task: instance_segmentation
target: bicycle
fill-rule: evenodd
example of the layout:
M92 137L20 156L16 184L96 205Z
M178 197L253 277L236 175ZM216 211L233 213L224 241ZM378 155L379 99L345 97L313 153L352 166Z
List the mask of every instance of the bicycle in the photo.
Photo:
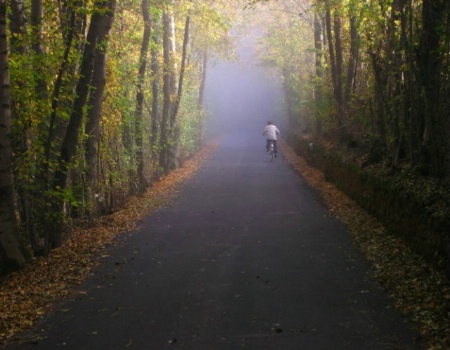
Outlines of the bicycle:
M273 141L269 141L269 154L271 162L273 162L273 160L276 156L274 147L274 143Z

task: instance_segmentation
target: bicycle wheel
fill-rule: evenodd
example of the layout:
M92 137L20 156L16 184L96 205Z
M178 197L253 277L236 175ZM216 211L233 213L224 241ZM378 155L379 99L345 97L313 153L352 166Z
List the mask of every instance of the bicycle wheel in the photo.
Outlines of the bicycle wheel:
M269 153L270 157L272 163L275 156L274 149L274 144L272 143L270 144Z

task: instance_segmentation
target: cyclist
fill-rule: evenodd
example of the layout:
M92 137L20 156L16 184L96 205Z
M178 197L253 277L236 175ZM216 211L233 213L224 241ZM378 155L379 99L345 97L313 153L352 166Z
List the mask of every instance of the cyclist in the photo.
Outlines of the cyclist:
M264 128L263 132L263 136L265 136L267 140L266 145L266 150L269 151L269 147L271 141L274 145L274 149L275 157L277 157L277 135L280 135L280 131L277 128L273 123L272 121L268 121L268 125Z

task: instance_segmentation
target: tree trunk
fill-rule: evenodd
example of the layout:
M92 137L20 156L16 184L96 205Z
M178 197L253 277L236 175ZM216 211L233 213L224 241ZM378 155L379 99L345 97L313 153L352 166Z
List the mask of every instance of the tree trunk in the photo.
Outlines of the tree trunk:
M65 190L69 168L76 151L79 138L80 130L83 118L83 112L86 106L91 82L92 78L95 60L95 54L99 33L103 19L102 11L105 7L105 0L97 0L95 6L96 10L92 16L82 60L80 71L80 77L76 89L76 97L73 104L73 107L66 133L61 147L59 163L58 169L55 175L55 189Z
M10 117L11 108L10 91L10 85L8 63L7 31L6 18L6 0L0 0L0 273L3 273L9 269L16 269L22 267L26 262L22 247L16 236L16 224L14 204L13 182L12 171L12 156L10 134L11 130Z
M32 48L35 56L35 60L34 65L38 72L36 76L36 91L38 99L46 99L47 87L47 83L45 77L39 70L45 62L45 50L43 42L43 23L44 9L42 0L31 0L31 25L33 37L32 42Z
M343 52L341 35L342 21L341 17L338 15L334 15L334 34L335 46L336 68L336 84L334 93L337 105L337 120L338 134L341 138L346 132L344 129L344 120L345 112L343 96Z
M151 130L150 143L152 151L152 157L155 158L159 151L158 144L158 138L160 110L160 90L159 77L160 73L159 52L158 48L160 43L160 34L161 18L158 18L155 22L153 33L153 40L154 46L151 52L151 68L153 76L152 87L152 98L151 121Z
M384 95L384 90L386 86L386 80L383 74L384 66L380 57L380 51L370 53L374 77L375 93L374 99L375 105L375 116L374 129L373 131L380 143L383 148L386 143L387 136L386 125L386 99Z
M86 147L86 152L85 156L88 169L87 172L89 184L90 200L95 199L93 194L97 191L98 177L97 161L100 130L100 123L102 112L103 97L106 80L106 72L107 52L109 36L110 31L113 24L116 4L116 0L108 0L105 4L105 9L98 34L92 78L90 95L89 97L87 118L85 131L87 136ZM94 202L94 212L98 211L97 210Z
M327 1L326 17L325 15L326 30L327 40L329 52L330 60L331 75L333 87L333 89L335 92L337 85L336 60L335 57L334 42L332 32L331 15L331 11Z
M53 147L53 142L55 138L55 130L57 122L57 112L64 76L69 66L68 60L72 45L76 35L76 10L72 8L68 27L68 31L65 37L65 47L61 63L54 85L51 101L51 110L48 135L45 145L45 159L47 176L48 178L48 165L50 161L50 158Z
M314 110L315 118L315 135L320 138L322 131L321 111L323 108L323 87L324 83L323 78L323 68L322 64L323 56L323 29L321 23L317 14L314 14L314 32L315 54L315 77L314 90L315 112Z
M24 11L24 5L23 0L11 0L10 3L11 12L10 17L10 30L12 35L10 37L10 51L18 53L23 54L27 52L27 46L25 42L26 28L26 23Z
M96 10L92 16L82 60L80 71L80 77L76 89L76 96L66 133L62 144L53 187L55 191L64 191L67 186L68 173L77 149L84 112L87 102L95 61L95 53L99 34L104 17L109 15L107 10L110 6L111 2L106 2L103 0L97 0L94 6ZM52 208L52 218L49 219L50 231L52 235L52 246L59 246L61 243L63 207L63 195L60 200L55 199Z
M347 70L347 75L345 87L344 97L344 101L347 110L351 99L351 95L354 91L357 71L358 62L359 42L359 38L356 26L356 17L351 15L350 20L350 52Z
M425 119L425 129L423 137L423 147L424 153L423 162L429 160L432 173L439 177L444 177L449 167L447 163L448 151L448 130L442 125L448 125L448 96L441 96L441 80L443 57L441 48L442 32L442 28L446 28L448 33L448 27L445 22L448 15L448 6L446 7L447 0L424 0L422 10L422 21L423 25L418 52L418 68L420 76L420 81L423 93L422 96L423 102L421 111Z
M326 23L326 30L330 61L331 75L333 87L333 91L335 99L337 109L336 114L337 112L337 128L339 133L341 129L341 123L340 125L341 120L339 114L340 113L339 106L338 86L339 86L337 67L337 62L332 31L331 14L331 9L329 8L329 4L327 1L327 6L325 19Z
M165 11L163 15L163 53L164 61L163 84L163 104L161 124L160 147L160 165L164 173L168 173L168 151L170 139L170 118L171 96L171 78L172 74L170 68L171 55L170 44L171 39L170 22L171 20L168 11Z
M190 16L188 15L185 21L184 35L182 52L182 56L180 70L178 84L178 89L171 113L170 126L171 131L172 129L172 137L170 157L169 163L170 171L179 167L179 158L180 138L180 134L178 122L178 116L179 108L181 101L183 90L183 82L184 80L188 46L189 38Z
M139 182L138 187L138 192L144 192L148 185L144 172L143 140L143 115L144 93L144 88L147 65L147 57L151 34L151 26L149 10L149 0L142 0L142 10L144 25L144 30L141 48L139 63L138 80L136 96L135 126L136 142L137 173Z
M170 55L169 64L168 68L170 73L170 85L171 101L176 96L178 89L178 82L179 80L177 74L178 68L177 70L177 65L175 57L177 51L176 46L176 31L174 14L173 12L174 0L169 0L170 6L167 12L168 16L168 23L167 27L168 31L168 47Z
M200 83L198 99L197 107L199 111L202 111L204 107L204 94L206 83L207 74L208 62L208 53L206 49L203 52L203 58L201 68L201 72Z
M329 1L326 1L326 29L330 60L331 71L332 77L334 97L336 105L336 123L338 137L341 138L344 132L343 125L344 114L343 97L343 85L342 81L343 75L343 54L341 36L341 19L339 15L335 14L333 16L333 24L331 23L332 17ZM332 36L334 31L334 37Z
M60 146L57 141L61 141L65 135L67 127L66 121L58 117L58 109L61 102L61 95L64 79L67 74L74 74L78 69L76 63L69 62L69 56L72 50L82 51L86 17L82 10L83 6L83 0L75 0L61 8L62 16L62 30L65 46L59 70L53 85L53 89L51 99L51 109L48 136L45 145L46 164L48 165L55 158L55 154L59 152ZM76 84L69 84L68 90L71 91L75 88Z
M22 181L15 182L18 198L18 207L20 219L20 229L24 235L28 238L34 254L38 256L44 254L44 248L45 244L39 235L36 226L36 220L34 216L34 198L32 188ZM12 54L23 58L28 52L28 47L26 39L26 24L23 1L19 0L10 0L11 9L10 20L10 38L11 46L10 50ZM27 138L28 130L28 123L24 121L20 123L22 128L12 131L12 145L13 153L17 154L17 159L28 151ZM11 110L12 118L19 118L17 110L19 109L17 102L11 99ZM16 89L22 89L24 84L20 81L16 81Z

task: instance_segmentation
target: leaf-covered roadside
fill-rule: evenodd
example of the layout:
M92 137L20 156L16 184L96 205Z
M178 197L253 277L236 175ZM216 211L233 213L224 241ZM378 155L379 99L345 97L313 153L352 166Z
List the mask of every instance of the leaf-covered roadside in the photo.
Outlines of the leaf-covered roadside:
M330 211L340 219L348 228L354 237L355 242L359 246L373 266L374 276L389 292L397 309L417 324L427 350L441 350L448 349L449 343L449 325L448 308L450 297L449 282L444 274L431 268L421 257L414 253L398 238L387 234L383 226L333 185L326 181L322 172L309 166L305 160L297 155L286 143L280 141L280 146L286 158L295 170L302 175L310 185L319 191Z
M206 158L216 147L216 142L211 142L193 157L185 162L182 167L174 171L150 188L143 196L132 198L125 208L101 219L92 227L75 227L72 234L61 248L53 250L48 258L37 258L22 270L3 277L0 281L0 347L3 347L10 338L31 328L49 309L54 302L69 294L74 286L78 285L89 275L92 268L97 265L103 249L114 242L114 238L119 234L134 229L138 221L153 211L169 204L180 184L194 174L202 160Z
M150 212L169 203L180 183L194 174L200 162L213 151L215 145L209 145L195 157L185 163L183 167L174 172L152 187L144 196L132 199L124 209L104 218L94 227L87 228L75 227L74 232L64 246L52 252L48 259L37 259L23 270L2 278L0 286L0 347L10 338L32 327L49 309L54 302L70 293L73 287L81 283L95 266L105 247L114 242L114 237L135 227L136 222ZM446 340L448 330L447 303L449 296L448 281L441 273L434 271L417 256L412 253L400 240L386 234L384 228L332 185L325 180L321 172L311 167L288 146L280 141L280 146L285 156L295 169L303 175L307 181L321 193L330 210L346 224L354 236L356 241L373 265L375 277L389 290L397 308L410 318L418 323L424 341L428 350L438 350L447 349Z

